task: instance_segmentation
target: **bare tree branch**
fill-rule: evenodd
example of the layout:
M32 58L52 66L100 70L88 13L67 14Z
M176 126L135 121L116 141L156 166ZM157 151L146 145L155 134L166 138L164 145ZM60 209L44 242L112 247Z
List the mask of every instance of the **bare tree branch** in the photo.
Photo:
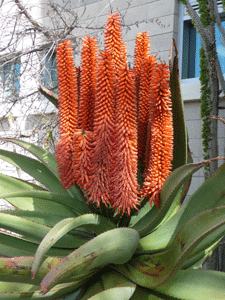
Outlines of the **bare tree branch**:
M51 36L47 30L35 21L26 9L21 3L19 0L13 0L16 4L20 10L26 17L35 28L35 29L44 34L47 38L51 38Z

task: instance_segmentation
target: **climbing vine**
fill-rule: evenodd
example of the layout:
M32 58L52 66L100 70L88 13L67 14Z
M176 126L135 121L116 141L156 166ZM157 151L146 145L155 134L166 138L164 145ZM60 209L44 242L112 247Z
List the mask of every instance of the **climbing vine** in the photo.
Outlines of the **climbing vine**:
M209 81L209 77L208 64L205 53L203 47L201 47L200 52L200 76L201 90L200 88L201 94L201 117L203 122L202 127L202 142L204 154L204 158L207 159L209 158L208 149L209 149L210 133L210 126L211 120L206 117L210 115L211 107L210 94ZM207 172L210 169L206 168L205 168Z
M212 20L210 14L210 10L208 6L208 0L198 0L199 4L199 8L200 20L203 26L204 27L208 26Z

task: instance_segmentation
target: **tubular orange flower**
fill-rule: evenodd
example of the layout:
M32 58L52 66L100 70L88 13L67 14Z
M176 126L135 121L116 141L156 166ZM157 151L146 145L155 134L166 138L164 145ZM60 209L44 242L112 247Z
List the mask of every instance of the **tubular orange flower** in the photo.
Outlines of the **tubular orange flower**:
M75 132L73 140L73 173L77 184L83 189L85 188L89 180L90 173L91 159L93 132L89 131L85 131L81 129L77 129Z
M67 40L62 44L58 45L57 50L57 71L58 79L59 101L59 130L60 136L59 141L56 146L56 157L61 181L64 188L67 188L73 185L74 181L72 166L72 150L73 152L72 141L74 132L77 126L77 81L75 72L74 61L72 53L71 42Z
M147 32L143 32L138 34L137 34L135 43L134 58L134 70L136 89L137 101L139 102L139 95L140 77L142 64L144 59L147 58L150 54L150 40L149 36Z
M95 92L96 78L97 56L97 40L88 36L83 38L81 57L81 72L80 85L81 83L80 92L79 118L79 127L86 131L87 130L93 130L94 116L94 110Z
M112 53L112 57L114 65L115 71L116 77L121 66L121 62L123 65L124 45L124 44L122 40L122 34L121 25L120 23L121 19L118 12L113 15L109 14L109 16L105 29L105 52L107 52Z
M93 131L94 148L92 152L91 169L91 173L87 187L87 193L90 197L89 201L93 201L99 206L101 200L106 205L110 203L109 180L108 178L109 174L111 150L113 137L114 120L115 116L114 77L112 59L111 53L100 52L100 56L98 65L95 106L94 133Z
M141 72L140 80L139 99L138 125L138 157L140 158L144 158L144 156L146 145L146 140L148 124L150 108L149 101L150 88L150 84L153 72L157 63L155 56L147 56L149 57L143 59L143 62Z
M139 202L137 198L138 191L137 174L137 115L135 91L134 86L133 71L128 69L126 66L120 70L117 78L116 95L116 124L114 136L111 168L109 173L110 183L110 187L112 202L111 202L113 210L114 209L118 208L118 214L121 210L123 215L126 211L130 215L131 209L136 209Z
M149 130L148 134L147 147L149 150L146 155L146 177L140 194L144 197L150 197L150 203L153 201L159 208L159 196L163 183L170 173L173 154L173 134L172 113L169 84L170 75L167 64L159 64L154 71L151 84L152 85L151 98L151 110L148 129Z
M75 67L76 76L77 80L77 87L78 101L78 116L79 114L79 109L80 95L80 67Z

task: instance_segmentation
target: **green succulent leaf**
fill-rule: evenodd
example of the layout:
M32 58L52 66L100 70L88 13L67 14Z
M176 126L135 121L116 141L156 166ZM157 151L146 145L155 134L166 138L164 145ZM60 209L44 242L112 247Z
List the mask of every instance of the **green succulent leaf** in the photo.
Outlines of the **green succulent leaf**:
M6 211L1 211L2 213L16 216L21 217L21 218L36 222L37 223L48 226L48 227L52 227L61 220L65 218L64 217L55 215L49 213L36 211L18 210L4 210Z
M35 159L16 153L0 149L0 158L19 168L33 177L45 186L52 191L64 194L65 192L61 186L59 178L43 163Z
M140 248L145 252L152 253L165 250L172 242L174 238L177 233L187 221L195 215L203 211L225 205L224 187L225 185L225 164L224 164L214 172L201 186L188 200L173 217L168 220L160 226L153 232L151 234L140 239Z
M66 217L73 217L79 214L89 212L88 208L83 203L68 195L59 193L51 192L48 191L39 186L24 181L20 179L14 178L6 175L0 174L0 190L1 192L0 197L7 200L10 203L16 208L22 210L38 211L43 212L48 212L54 215L58 215Z
M173 158L172 165L174 170L179 167L187 163L187 133L184 114L184 109L182 97L181 93L180 74L179 76L178 52L175 40L173 40L175 49L175 53L176 53L174 57L173 62L171 69L171 76L170 83L171 95L172 105L173 121L174 137Z
M179 300L181 299L174 298L172 299L172 298L168 296L167 298L165 294L163 294L161 298L159 295L155 295L160 293L155 292L155 291L138 286L137 286L135 291L133 295L130 299L130 300Z
M35 284L40 284L40 283L44 277L49 271L52 268L63 258L51 257L47 257L38 271L36 275L35 279L31 279L31 267L34 257L32 256L21 256L23 257L4 258L0 257L0 281L20 282L24 283Z
M64 259L46 275L41 284L41 290L44 294L53 286L72 275L75 280L78 280L82 278L87 278L101 268L111 263L122 264L130 260L138 245L139 235L136 230L129 228L118 228L102 233L73 252Z
M19 146L26 150L36 157L39 161L43 162L51 171L57 175L58 173L58 169L56 160L54 155L47 151L31 143L15 139L6 138L2 138L1 140L5 142L10 142Z
M91 284L91 280L86 283L84 287L85 291L85 292L81 299L79 300L85 300L94 298L96 295L96 299L130 299L134 290L136 289L136 284L133 283L128 279L121 274L116 271L109 268L105 269L107 270L103 270L103 275L99 275L99 276L97 281ZM126 288L128 298L122 298L126 296L127 295L122 292L126 290L117 290L119 295L115 294L116 290L113 289L117 288ZM115 298L110 298L113 297Z
M102 299L113 300L117 299L124 300L129 300L130 298L133 294L135 290L135 286L131 286L133 287L117 287L105 290L89 298L91 300L104 300Z
M64 194L57 193L51 192L44 190L19 190L21 191L11 192L0 194L0 197L5 199L18 197L21 198L33 198L47 200L46 202L50 201L58 203L68 208L69 207L78 215L80 215L89 212L89 209L82 202L78 201L77 201L72 197L68 195ZM74 212L70 212L72 213L67 216L72 216L70 215Z
M188 221L185 224L177 234L168 250L156 254L135 256L132 260L125 265L116 268L131 280L144 287L153 288L163 284L172 279L181 268L183 264L193 250L205 237L218 228L225 225L225 221L224 217L225 211L225 206L203 212L193 217Z
M0 226L6 230L9 230L18 234L22 235L23 238L29 241L31 241L38 244L45 236L50 230L51 228L47 226L18 216L2 213L0 213ZM71 235L68 234L63 236L61 240L57 242L56 247L63 248L68 248L73 249L78 247L86 242L86 238L79 237L77 236L75 237Z
M82 283L81 282L67 283L62 284L58 285L53 288L45 295L41 295L40 292L40 287L39 285L35 285L23 283L7 282L0 282L0 300L6 300L27 299L39 299L37 300L47 299L45 300L59 299L65 295L66 295L79 288Z
M39 90L41 93L42 94L43 94L57 109L59 105L58 102L58 96L54 93L48 89L42 86L41 87L40 85Z
M173 280L173 281L155 289L163 294L180 299L191 300L220 300L224 299L225 291L225 284L224 286L225 278L225 273L207 270L208 271L198 270L187 270L183 271L180 271L177 275Z
M99 215L88 214L75 218L69 218L62 220L53 227L44 238L40 244L35 255L34 261L32 267L32 276L34 277L36 272L38 268L42 262L45 255L50 248L66 234L73 229L81 227L86 228L93 230L98 234L111 229L115 228L114 224L105 218Z
M31 241L28 241L24 239L19 236L16 236L8 232L7 232L0 233L1 246L0 249L0 256L6 257L27 256L34 255L37 249L37 244ZM54 256L63 257L68 255L71 251L71 249L69 250L64 249L60 248L51 248L48 253L49 256Z
M182 195L184 181L188 178L194 173L204 166L209 163L209 161L205 161L200 163L194 164L188 164L180 167L173 171L165 181L162 188L160 196L160 200L161 206L160 210L155 206L147 213L136 223L132 227L138 231L141 237L147 235L159 225L163 221L165 222L171 215L175 211L180 207L180 199Z
M3 138L5 139L0 139L4 141L13 143L21 147L29 152L33 155L49 169L57 178L59 182L59 180L57 163L54 155L47 151L39 147L27 142L18 140L16 139L9 139ZM74 198L80 207L82 205L78 203L80 202L86 203L86 200L81 190L77 184L76 185L76 182L72 188L67 190L63 190L63 194L73 196L73 197ZM85 213L89 212L88 208L83 206L83 210L85 207ZM56 190L52 190L53 192L57 192Z

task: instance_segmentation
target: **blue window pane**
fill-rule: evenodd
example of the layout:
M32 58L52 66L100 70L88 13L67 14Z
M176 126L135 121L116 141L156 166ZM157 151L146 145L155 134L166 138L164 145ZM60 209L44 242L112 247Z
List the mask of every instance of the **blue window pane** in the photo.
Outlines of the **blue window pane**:
M20 84L20 62L16 61L17 62L8 63L2 67L0 71L1 79L3 87L2 96L3 94L3 100L6 101L13 101L17 100L19 96Z
M57 77L56 60L56 54L54 53L50 55L47 55L45 62L45 66L46 66L44 73L43 84L44 86L50 89L54 89L54 92L57 92L57 88L56 90L58 84Z
M197 32L190 20L184 22L183 45L182 69L182 79L200 77L200 56L199 52L201 47L201 41L200 36ZM217 51L223 74L225 74L225 48L221 41L221 33L216 25L215 35L216 37ZM221 24L225 29L225 21L223 17Z

